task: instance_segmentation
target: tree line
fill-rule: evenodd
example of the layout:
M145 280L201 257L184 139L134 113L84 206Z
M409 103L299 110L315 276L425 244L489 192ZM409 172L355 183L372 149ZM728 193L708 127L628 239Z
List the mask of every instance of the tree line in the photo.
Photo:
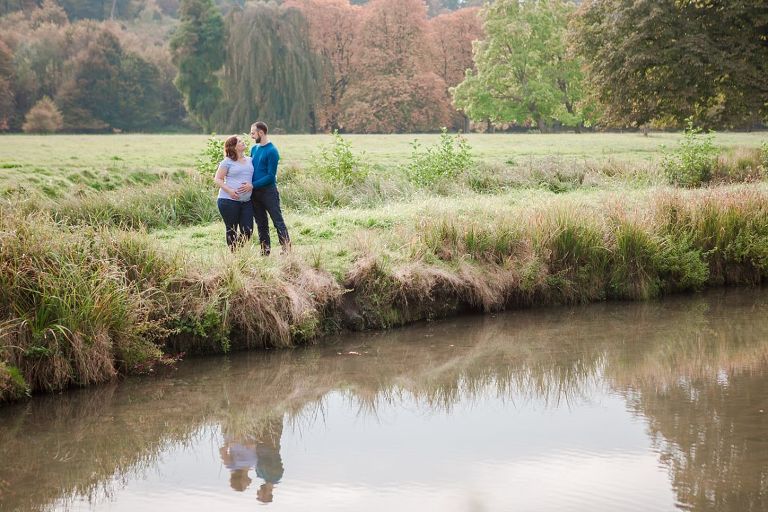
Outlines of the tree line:
M53 0L45 0L41 7L30 10L19 10L0 19L0 130L57 131L62 129L78 132L90 132L110 130L147 131L180 125L186 116L182 97L172 82L177 72L162 44L156 44L121 27L117 22L86 20L70 22L65 10Z
M38 8L19 0L15 10L0 2L0 46L0 130L21 130L44 126L72 131L125 130L160 130L193 125L205 131L238 131L257 118L269 119L275 129L285 132L346 132L379 133L436 131L440 129L581 129L593 127L677 128L689 121L704 127L751 128L766 122L768 111L768 4L751 0L469 0L284 0L280 1L194 0L47 0Z

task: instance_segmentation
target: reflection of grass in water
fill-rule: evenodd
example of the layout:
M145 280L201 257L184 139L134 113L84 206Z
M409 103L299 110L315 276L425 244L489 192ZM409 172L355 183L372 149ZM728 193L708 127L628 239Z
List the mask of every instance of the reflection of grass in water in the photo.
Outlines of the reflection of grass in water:
M67 402L51 396L7 410L14 418L0 430L0 445L9 463L0 467L0 479L11 483L3 490L3 503L36 510L72 492L99 499L113 487L112 477L126 479L151 467L162 452L178 444L193 443L201 436L213 435L205 426L217 424L229 435L262 436L275 418L283 418L292 428L309 429L327 413L324 397L338 391L362 414L376 414L381 407L407 404L448 413L461 401L476 401L493 393L515 405L536 400L550 407L576 404L602 381L603 372L619 391L630 385L642 398L653 399L661 388L696 368L732 362L732 366L753 365L763 343L751 341L739 334L745 322L755 325L749 336L763 341L766 326L754 319L764 317L765 304L729 303L727 295L721 307L716 296L691 309L688 300L627 306L606 306L518 313L496 319L480 318L467 322L461 320L357 337L351 342L320 348L270 354L237 354L246 361L230 364L215 361L199 362L209 370L183 367L170 378L141 383L132 381L76 394ZM699 339L717 339L710 350L698 356ZM698 357L701 362L687 367L682 354ZM671 345L670 333L685 332ZM719 321L728 311L730 322ZM646 407L644 414L652 414L654 409ZM704 402L702 414L709 412ZM58 482L54 489L47 482Z

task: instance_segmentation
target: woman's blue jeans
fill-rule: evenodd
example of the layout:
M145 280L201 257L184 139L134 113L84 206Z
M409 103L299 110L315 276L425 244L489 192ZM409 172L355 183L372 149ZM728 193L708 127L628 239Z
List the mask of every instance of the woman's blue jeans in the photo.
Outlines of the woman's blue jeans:
M226 228L226 240L229 247L233 250L250 239L253 231L253 222L254 218L253 207L251 201L242 202L224 198L219 198L217 202L218 207Z

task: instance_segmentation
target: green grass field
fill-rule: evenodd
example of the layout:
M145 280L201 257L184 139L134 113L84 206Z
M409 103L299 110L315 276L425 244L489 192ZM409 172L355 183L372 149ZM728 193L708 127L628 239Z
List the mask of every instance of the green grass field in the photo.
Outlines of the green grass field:
M57 197L74 188L87 187L108 191L126 186L151 184L160 176L176 176L193 167L197 156L205 145L206 137L201 135L6 135L0 136L0 193L21 188L28 193ZM652 133L648 138L636 133L620 134L589 134L469 134L467 138L478 161L494 164L516 166L547 159L566 161L613 161L632 164L653 162L659 158L663 147L675 147L680 141L680 134ZM410 158L412 141L417 140L424 144L434 144L439 135L349 135L353 150L364 154L365 160L385 170L395 169ZM274 135L273 140L280 150L283 168L304 168L321 145L330 141L330 135ZM716 142L721 148L757 147L768 138L768 133L717 133Z

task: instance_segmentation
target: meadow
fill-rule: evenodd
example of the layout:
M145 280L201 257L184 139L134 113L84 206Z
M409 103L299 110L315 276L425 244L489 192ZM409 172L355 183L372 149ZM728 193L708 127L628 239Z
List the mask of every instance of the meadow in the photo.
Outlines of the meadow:
M455 140L437 135L349 136L341 146L330 136L273 136L282 156L278 180L294 250L264 258L251 243L231 255L226 249L209 172L195 168L208 138L189 135L2 136L0 144L0 400L108 380L125 373L152 373L175 363L180 354L223 352L236 349L295 346L343 329L376 329L465 312L616 299L647 299L711 286L760 283L768 274L768 188L764 182L766 167L765 133L717 134L714 139L717 152L706 187L671 187L663 171L664 160L683 141L680 134L654 133L647 137L633 134L468 134L465 151L441 145Z
M196 157L204 147L207 137L202 135L117 135L5 135L0 138L0 195L20 187L57 197L81 185L101 190L112 190L128 185L152 182L155 178L177 176L194 167ZM494 164L508 165L546 158L572 161L614 161L623 163L642 164L658 160L663 146L672 147L679 143L680 133L652 133L648 138L636 133L614 134L470 134L466 136L478 161ZM369 163L394 169L410 157L412 141L417 140L426 145L435 143L439 136L435 134L422 135L346 135L355 151L363 153ZM283 168L306 166L321 145L331 141L330 135L275 135L272 140L280 148ZM715 138L721 148L758 147L767 137L763 132L749 133L721 133Z

